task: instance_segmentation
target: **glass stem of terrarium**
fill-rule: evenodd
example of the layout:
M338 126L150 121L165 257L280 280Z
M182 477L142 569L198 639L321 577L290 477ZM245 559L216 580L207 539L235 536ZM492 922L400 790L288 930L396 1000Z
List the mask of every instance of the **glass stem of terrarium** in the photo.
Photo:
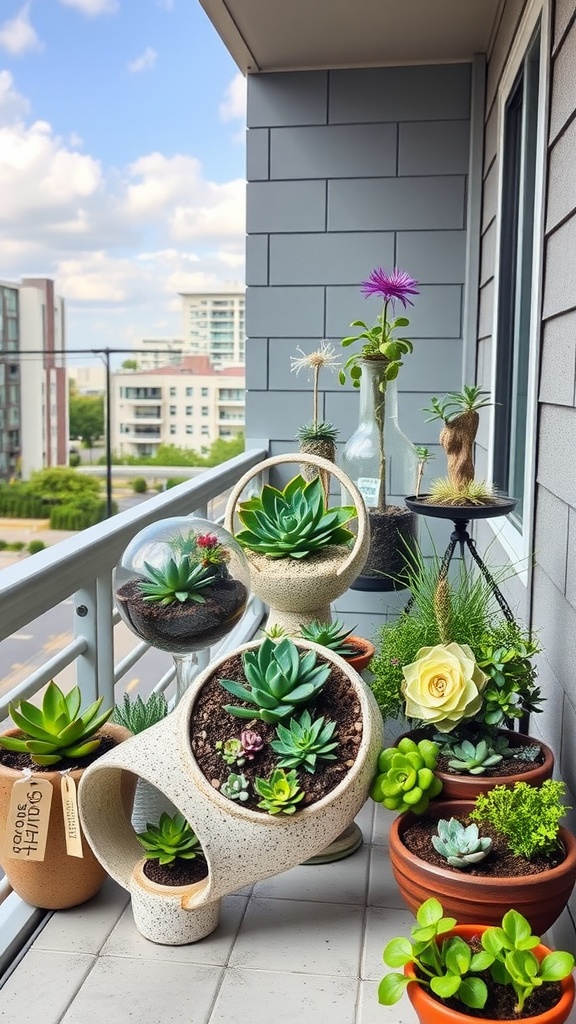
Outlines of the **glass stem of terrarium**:
M176 685L175 704L177 705L182 697L190 686L197 674L198 664L197 654L193 652L186 654L178 655L174 653L173 657L176 673Z
M374 360L366 359L363 365L363 376L361 380L360 407L360 422L366 422L373 416L377 427L378 443L378 479L377 510L384 510L386 502L386 460L384 440L384 432L386 401L385 378L384 374L385 364L383 359ZM379 390L381 381L385 390Z

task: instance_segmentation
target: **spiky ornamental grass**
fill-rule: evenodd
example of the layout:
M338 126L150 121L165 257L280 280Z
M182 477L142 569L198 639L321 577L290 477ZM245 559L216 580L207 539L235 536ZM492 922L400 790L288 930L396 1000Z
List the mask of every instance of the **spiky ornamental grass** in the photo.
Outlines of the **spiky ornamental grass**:
M309 712L304 709L299 719L291 718L288 729L279 723L276 730L277 739L271 741L270 746L280 757L277 765L282 768L303 768L311 774L315 772L318 760L336 760L337 756L334 752L338 746L338 740L333 738L336 728L336 722L326 722L323 716L313 720Z
M127 729L133 733L138 734L163 719L168 714L168 706L165 695L153 691L144 701L139 694L133 701L129 694L125 693L121 705L117 705L114 709L111 720Z
M485 481L477 481L473 480L457 488L453 484L448 477L436 479L432 482L429 489L427 500L430 504L450 505L456 507L462 505L482 505L494 500L496 496L493 486Z
M204 856L200 843L196 835L182 814L178 812L171 818L165 811L160 818L158 824L147 823L145 832L137 833L136 837L144 848L146 859L156 860L162 865L171 865L176 859L191 860Z
M251 705L247 708L225 704L225 710L236 717L247 719L258 719L269 724L274 724L292 715L297 705L305 704L318 694L330 675L331 666L326 664L317 665L317 652L311 651L301 655L294 643L287 638L277 643L267 637L257 649L242 653L243 669L249 688L233 680L220 679L219 683L227 692Z
M146 602L154 602L165 606L175 603L205 603L205 598L201 591L216 581L216 576L209 567L196 563L185 557L181 562L177 562L174 558L170 558L163 567L155 567L144 561L144 569L148 577L140 580L138 584L141 593Z
M289 557L300 560L322 550L327 546L348 544L355 536L345 525L356 516L355 506L338 506L327 509L322 483L318 476L308 483L299 475L292 479L282 491L265 484L261 494L238 504L238 516L245 529L236 534L237 541L244 547L273 559Z

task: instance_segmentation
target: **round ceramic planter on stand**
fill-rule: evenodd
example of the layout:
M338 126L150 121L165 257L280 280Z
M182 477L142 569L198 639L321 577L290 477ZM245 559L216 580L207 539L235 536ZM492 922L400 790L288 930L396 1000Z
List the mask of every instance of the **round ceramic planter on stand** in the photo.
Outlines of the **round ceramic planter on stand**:
M431 995L425 987L417 983L410 983L407 988L407 993L421 1024L503 1024L502 1020L467 1014L464 1004L461 1011L453 1009ZM575 989L573 974L561 981L561 996L558 1002L549 1010L541 1014L523 1018L525 1024L566 1024L574 1001ZM451 931L442 936L442 940L452 936L460 936L463 940L468 942L485 931L488 925L486 924L458 925ZM534 948L534 954L540 962L552 950L541 944ZM415 963L409 963L404 966L404 974L408 976L415 974Z
M501 877L474 875L467 872L436 866L410 852L404 844L403 835L408 827L419 819L411 812L397 816L391 826L389 836L390 861L401 895L413 914L432 893L440 900L446 914L455 917L459 923L472 924L479 921L491 925L499 925L505 913L512 907L528 919L535 934L542 934L553 925L568 902L576 879L576 839L566 828L560 827L559 839L567 854L562 863L542 873L521 876ZM474 808L474 801L433 801L428 809L427 816L437 819L463 818Z
M346 829L367 799L382 741L382 720L374 698L358 676L338 655L302 639L296 646L316 651L346 674L360 705L363 731L358 757L346 775L327 796L291 816L269 814L247 809L221 795L199 769L191 750L190 725L192 709L203 686L229 658L260 646L255 641L217 659L199 675L174 711L165 719L129 740L124 749L111 751L85 773L80 791L80 808L86 834L99 860L114 879L132 893L137 924L145 937L162 944L169 933L171 944L190 943L202 938L218 923L217 905L221 898L243 886L286 870L321 851ZM191 891L159 897L138 881L135 869L142 852L118 795L117 777L125 770L149 780L166 794L188 821L200 841L208 867L208 877Z
M251 469L236 485L229 498L225 514L225 527L231 534L235 532L235 509L244 489L257 474L279 465L306 462L333 475L350 494L357 511L357 534L352 549L345 545L331 545L303 559L271 559L244 548L250 569L251 589L270 609L267 626L280 625L290 633L295 633L301 625L317 620L324 622L332 622L330 604L347 591L364 564L369 550L369 530L367 514L361 494L340 468L325 459L300 453L292 453L267 459Z
M69 856L66 846L61 793L62 774L57 770L31 772L37 778L49 781L53 789L45 856L42 861L15 859L7 856L6 827L13 785L25 777L22 772L0 764L0 864L13 890L30 905L49 910L61 910L84 903L97 893L105 880L106 872L94 855L84 836L82 836L82 857ZM134 785L134 781L120 774L116 780L118 801L126 814L130 814ZM132 733L120 726L108 723L99 731L100 735L110 736L117 744L112 753L119 749ZM80 768L71 770L69 774L77 785L87 769ZM19 735L19 729L9 729L6 734Z

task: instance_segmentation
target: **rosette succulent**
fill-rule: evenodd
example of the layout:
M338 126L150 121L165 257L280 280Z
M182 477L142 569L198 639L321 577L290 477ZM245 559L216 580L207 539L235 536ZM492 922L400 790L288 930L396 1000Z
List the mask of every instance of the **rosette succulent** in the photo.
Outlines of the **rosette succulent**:
M229 765L235 765L242 766L245 762L244 748L240 739L234 738L230 738L224 741L220 740L215 743L215 748L221 755L225 762Z
M484 739L475 744L469 740L464 740L460 743L456 743L442 753L447 753L451 756L448 763L450 767L461 773L467 773L476 775L484 773L486 769L501 762L503 757L512 753L506 737L495 737L494 740Z
M287 638L276 644L267 637L257 649L243 652L242 659L244 673L250 688L232 680L220 679L219 683L228 692L252 705L248 708L232 705L225 705L225 710L237 717L248 719L257 718L264 722L273 724L291 715L297 705L306 703L317 695L330 675L331 665L317 665L317 653L311 650L301 656L294 642Z
M481 861L488 855L492 846L492 840L488 837L480 837L476 823L465 826L456 818L452 817L448 820L444 819L439 820L437 827L437 834L431 837L432 844L437 852L444 858L450 866L463 869Z
M313 720L309 712L304 710L299 719L291 718L288 729L279 723L276 730L277 739L271 741L270 746L277 753L281 755L278 765L283 768L297 768L301 766L310 773L315 773L317 759L336 760L335 750L338 746L338 740L333 738L337 723L326 722L323 716Z
M476 664L473 652L467 644L448 643L419 649L415 662L403 666L403 681L401 689L404 696L406 716L434 726L441 732L449 732L463 720L475 717L482 705L482 693L489 677Z
M304 792L300 789L296 771L292 770L286 773L284 769L277 767L267 779L256 778L254 785L256 790L262 799L258 804L259 809L265 810L270 814L282 813L291 815L297 810L297 806L304 798Z
M372 785L370 794L373 799L389 809L400 813L410 810L417 814L422 814L427 810L430 801L442 791L442 783L433 773L439 750L438 744L424 738L417 743L406 737L399 741L397 746L384 749L379 756L377 774Z
M331 545L348 544L355 535L345 526L356 514L355 506L342 506L327 508L322 484L318 476L308 483L299 475L292 479L282 491L267 484L263 488L261 494L238 504L238 516L245 529L236 534L236 538L242 546L271 559L290 557L294 559L303 559Z
M240 802L244 802L248 800L249 796L249 783L244 774L231 773L222 785L220 789L221 794L231 800L236 800Z
M0 736L0 746L11 751L28 753L35 764L42 766L55 765L64 758L80 758L94 753L100 745L102 739L95 735L113 713L112 708L102 714L98 714L103 698L101 697L80 714L81 692L77 685L65 696L54 681L50 681L44 694L41 709L24 700L13 702L9 705L9 713L15 725L21 732L22 736Z
M204 856L200 843L196 835L181 813L177 813L171 818L165 811L160 818L158 824L147 823L146 830L136 835L144 849L146 858L156 860L163 865L170 865L177 859L191 860Z
M301 625L299 631L301 637L327 648L344 657L350 657L358 652L352 645L346 643L347 638L353 633L353 629L346 630L342 622L338 620L327 624L316 620L306 625Z
M241 732L240 739L244 753L245 758L250 761L254 759L255 755L261 751L264 746L264 742L260 734L253 730L248 729Z
M216 580L216 576L210 568L186 558L179 562L171 557L163 567L155 567L144 561L144 569L147 575L137 583L145 602L156 602L162 605L191 602L196 603L205 603L205 598L201 592Z

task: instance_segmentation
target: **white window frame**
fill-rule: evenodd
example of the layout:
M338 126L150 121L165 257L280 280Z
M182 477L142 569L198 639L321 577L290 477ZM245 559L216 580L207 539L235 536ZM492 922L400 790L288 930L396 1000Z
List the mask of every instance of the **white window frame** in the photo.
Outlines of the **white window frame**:
M521 528L507 517L487 521L514 565L522 582L527 586L531 575L531 554L533 550L534 524L535 475L537 442L538 386L541 337L541 314L545 220L546 172L550 59L550 37L551 13L549 0L529 0L525 10L500 81L497 97L498 127L498 203L497 216L498 236L495 266L495 286L492 333L491 394L495 394L497 365L498 323L500 280L500 251L504 174L504 138L506 105L535 31L540 20L540 67L536 161L532 280L537 285L532 289L530 313L530 352L528 372L527 429L525 456L525 486ZM490 421L488 455L488 479L494 479L495 420L493 412Z

